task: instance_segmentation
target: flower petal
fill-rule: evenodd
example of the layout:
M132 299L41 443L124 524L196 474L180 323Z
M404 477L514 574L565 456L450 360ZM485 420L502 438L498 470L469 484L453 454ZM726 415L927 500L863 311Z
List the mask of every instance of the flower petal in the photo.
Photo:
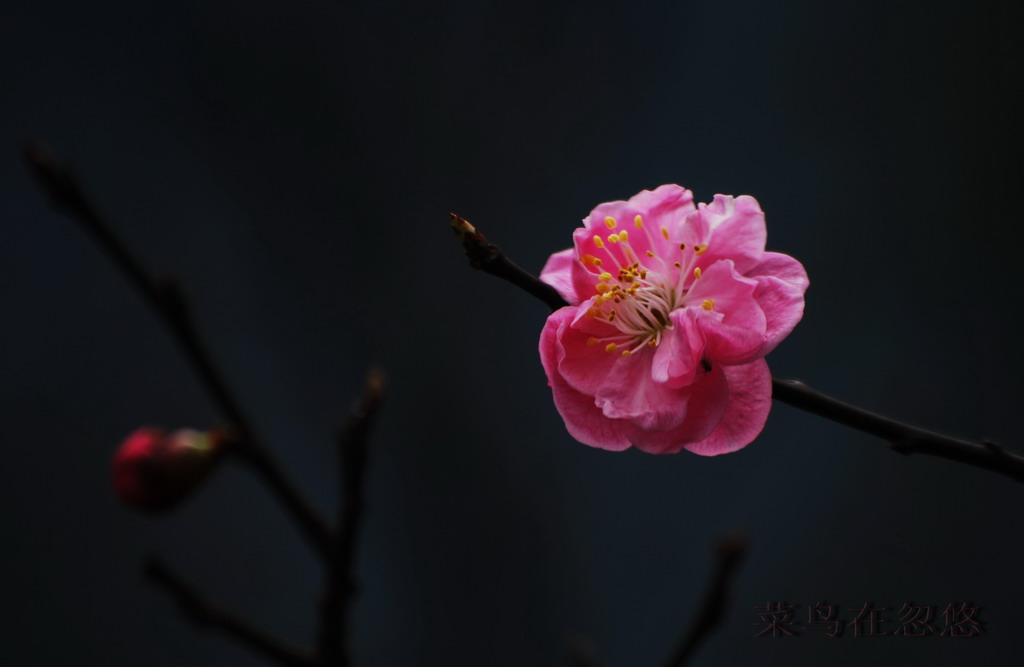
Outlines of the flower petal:
M661 186L652 191L644 190L628 200L603 203L596 207L584 221L584 227L575 231L574 240L577 253L581 261L587 255L600 259L603 266L589 269L595 274L607 269L613 273L620 267L645 258L648 251L665 256L670 246L665 236L676 238L685 220L695 211L692 192L680 186L671 184ZM618 240L623 230L626 234L625 240ZM639 227L636 221L637 216L641 216ZM600 243L595 242L594 237L600 237Z
M697 442L688 443L685 448L693 453L704 456L713 456L736 451L753 441L762 430L771 407L771 375L766 362L762 358L751 363L737 366L723 366L722 370L728 382L728 400L724 413L711 434Z
M570 248L551 255L540 273L540 280L552 286L569 304L576 305L582 300L577 293L573 280L573 266L578 264L574 248Z
M575 308L565 307L550 315L541 334L539 348L542 364L553 392L554 403L570 434L577 440L585 444L606 450L619 451L629 448L631 443L624 434L625 423L607 419L595 405L593 397L575 390L564 380L558 370L558 347L557 340L575 316Z
M684 389L675 389L654 381L651 375L651 361L654 351L645 346L634 355L617 358L606 378L597 389L594 400L605 416L611 419L628 420L641 429L647 431L664 431L678 428L686 418L689 393Z
M759 282L754 296L767 318L766 327L767 331L766 342L761 354L768 354L788 335L802 318L804 307L804 295L809 283L806 272L802 264L790 256L778 253L765 253L760 264L747 274Z
M757 265L764 253L767 235L764 214L758 202L752 197L744 195L735 198L718 194L710 205L701 204L698 208L700 216L706 221L711 230L706 259L708 263L727 258L733 260L739 273L746 275L747 271Z
M791 284L804 292L810 283L806 271L800 262L788 255L774 252L764 252L756 266L744 273L747 277L771 276Z
M705 337L705 354L712 363L737 364L747 363L761 355L766 339L766 315L754 297L759 282L739 275L731 260L721 260L710 266L702 273L702 277L694 282L687 296L687 303L697 314L697 322Z
M585 316L593 300L589 300L575 310L565 327L560 330L556 342L558 351L557 366L558 373L574 390L583 392L593 397L608 380L609 375L620 356L604 351L605 343L594 343L591 339L611 337L621 337L620 332L613 326L602 320Z
M772 351L794 328L802 318L804 307L803 293L798 287L773 277L757 277L758 285L755 297L766 317L766 341L760 354L765 355Z
M720 423L726 410L730 388L727 380L726 367L720 367L706 373L696 382L679 391L686 395L685 408L685 418L676 428L659 431L645 430L638 427L630 429L626 433L632 444L642 451L653 454L664 454L677 453L689 444L708 438Z
M692 383L695 379L700 360L703 353L704 341L703 335L695 321L696 313L691 309L682 309L671 312L670 317L672 328L664 330L659 344L655 350L652 365L652 377L654 381L676 387Z

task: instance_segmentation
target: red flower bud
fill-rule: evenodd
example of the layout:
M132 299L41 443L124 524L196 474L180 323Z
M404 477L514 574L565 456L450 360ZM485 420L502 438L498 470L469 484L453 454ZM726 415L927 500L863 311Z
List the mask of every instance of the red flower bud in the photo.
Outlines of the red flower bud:
M180 429L169 434L158 428L145 427L137 430L127 437L114 455L112 471L115 492L124 503L152 511L165 510L177 504L195 488L217 464L227 441L223 433L216 431L206 433L188 429Z

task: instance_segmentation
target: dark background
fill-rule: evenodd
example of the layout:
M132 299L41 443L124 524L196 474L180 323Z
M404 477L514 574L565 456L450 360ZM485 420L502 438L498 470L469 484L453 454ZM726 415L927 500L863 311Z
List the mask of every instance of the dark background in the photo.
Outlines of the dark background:
M288 472L326 509L334 505L333 435L371 362L387 368L393 387L374 439L353 641L357 666L564 665L565 636L588 635L607 666L658 665L673 645L705 588L718 535L745 529L753 544L723 626L697 657L701 665L1019 664L1024 544L1018 519L1024 488L1004 477L938 459L898 456L872 438L777 404L761 437L739 453L713 459L602 452L572 441L552 405L535 349L546 308L523 292L469 268L446 225L450 209L474 222L523 266L536 272L594 205L668 182L685 184L704 202L717 192L755 194L768 214L769 247L799 257L812 277L804 321L769 360L776 377L798 377L847 400L935 429L1021 448L1024 354L1020 345L1021 135L1021 5L1006 1L550 3L525 0L104 3L45 1L6 4L0 28L3 103L0 115L0 425L0 662L6 665L257 665L262 660L218 635L197 633L139 572L143 555L157 551L213 596L295 642L310 641L321 573L300 537L248 470L226 465L175 514L155 520L119 506L109 486L109 458L118 441L142 423L207 428L219 420L207 394L154 314L83 231L49 206L19 158L21 141L37 137L75 167L109 220L154 271L178 275L193 297L204 337ZM843 607L933 605L965 600L981 606L988 632L980 638L824 637L754 638L755 606L770 600Z

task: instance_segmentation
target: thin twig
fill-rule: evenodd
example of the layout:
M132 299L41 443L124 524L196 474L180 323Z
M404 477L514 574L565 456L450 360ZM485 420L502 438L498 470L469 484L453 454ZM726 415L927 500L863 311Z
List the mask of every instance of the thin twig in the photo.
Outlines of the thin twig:
M967 464L1007 476L1019 482L1024 482L1024 458L992 442L977 443L961 440L926 430L853 406L814 390L798 380L773 379L773 398L800 409L889 441L892 450L904 454L921 453ZM540 299L554 311L568 304L550 286L524 271L507 259L497 246L489 242L471 224L452 213L452 224L474 267L505 279Z
M736 535L723 538L716 546L716 561L710 584L700 608L688 631L681 639L672 655L665 663L666 667L683 667L703 641L713 633L722 620L731 595L731 584L740 565L748 549L748 540L742 536Z
M291 667L309 667L316 664L299 650L253 626L240 618L208 601L205 597L175 574L159 559L153 558L146 565L145 572L152 582L168 591L174 598L183 614L201 629L214 629L222 632L254 650L279 663Z
M450 213L450 224L460 242L464 247L472 267L506 280L526 291L546 303L553 311L568 305L553 287L541 281L512 262L506 257L499 247L490 242L470 223L456 214Z
M1008 451L992 442L975 443L950 437L895 420L846 403L817 391L798 380L773 379L773 398L808 412L889 441L892 450L907 455L916 453L925 454L963 463L1007 476L1019 482L1024 482L1024 457Z
M368 438L374 417L384 398L386 382L383 372L374 368L368 373L362 395L352 406L349 421L338 437L340 486L338 511L339 523L334 544L334 551L327 575L326 591L321 603L321 616L318 637L318 656L324 666L347 667L351 664L349 646L351 601L357 590L355 571L355 560L358 532L365 506L364 498L365 478L368 456Z
M75 176L51 154L37 144L31 143L25 147L25 158L54 205L78 221L97 241L160 315L165 325L179 342L226 419L230 422L238 437L238 445L229 450L252 467L265 481L321 556L326 557L330 547L330 530L322 518L297 490L257 438L250 422L219 371L199 335L183 292L175 281L157 281L147 271L142 264L125 246L93 206Z

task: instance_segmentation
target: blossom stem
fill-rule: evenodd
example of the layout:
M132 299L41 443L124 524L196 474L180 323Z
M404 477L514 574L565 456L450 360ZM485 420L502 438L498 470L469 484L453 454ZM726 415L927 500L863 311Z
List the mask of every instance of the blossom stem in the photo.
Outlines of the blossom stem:
M37 144L31 143L25 147L25 158L43 188L55 206L77 220L98 242L116 264L156 310L169 330L178 341L224 416L236 431L238 444L228 450L257 472L298 525L316 551L325 558L330 551L330 530L324 520L297 490L257 437L250 422L219 371L199 335L183 292L175 281L159 281L153 278L138 259L130 252L94 207L74 175L50 153Z
M773 399L888 441L892 450L905 455L916 453L925 454L963 463L1008 476L1019 482L1024 482L1024 458L992 442L974 443L933 432L883 416L849 404L819 392L796 380L773 379ZM472 266L507 280L540 299L554 311L569 304L550 286L518 267L505 257L499 248L490 242L468 222L455 214L451 214L451 224L471 261Z
M798 380L773 379L773 398L792 406L888 441L894 451L907 455L915 453L927 454L963 463L1008 476L1019 482L1024 482L1024 457L1011 452L992 442L975 443L950 437L895 420L849 404L817 391Z
M731 593L731 584L748 550L748 540L739 534L722 538L715 547L716 562L709 586L699 610L690 627L666 662L664 667L683 667L696 651L705 638L711 635L723 618Z
M351 664L348 642L349 637L351 601L358 588L355 575L355 561L358 532L364 512L365 473L368 459L368 438L374 417L384 398L386 381L383 372L372 368L367 377L362 395L352 406L349 421L338 436L340 490L338 513L339 523L333 544L333 553L326 577L325 593L321 603L320 627L318 633L318 658L324 666L347 667Z
M508 259L498 246L490 242L466 220L454 213L450 213L450 224L458 239L463 246L472 267L503 279L524 290L544 302L554 311L568 304L562 298L553 287L541 281Z
M153 558L146 565L145 572L154 583L166 589L175 599L183 614L201 628L216 629L232 637L256 651L283 665L291 667L312 667L315 663L297 649L272 636L210 602L201 594L172 571L159 559Z

